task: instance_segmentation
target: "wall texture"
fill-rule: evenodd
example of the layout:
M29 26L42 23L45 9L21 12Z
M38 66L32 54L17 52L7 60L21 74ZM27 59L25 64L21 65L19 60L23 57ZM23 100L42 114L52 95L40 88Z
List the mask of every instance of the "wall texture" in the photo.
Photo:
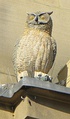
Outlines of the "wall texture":
M56 60L53 67L50 72L50 76L51 75L54 77L53 82L57 82L57 77L58 73L60 70L70 58L70 0L0 0L0 83L5 83L16 82L16 80L14 74L13 66L12 61L12 56L14 45L17 39L20 39L22 37L25 23L26 18L26 14L27 12L42 11L53 11L52 17L53 21L53 31L52 35L55 39L57 43L58 48Z

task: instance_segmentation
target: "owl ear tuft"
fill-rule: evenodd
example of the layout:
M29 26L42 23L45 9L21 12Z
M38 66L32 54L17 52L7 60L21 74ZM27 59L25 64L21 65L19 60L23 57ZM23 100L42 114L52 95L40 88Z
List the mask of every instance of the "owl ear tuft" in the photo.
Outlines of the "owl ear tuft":
M47 12L50 16L53 12L53 11L51 12Z
M29 13L26 14L29 15Z

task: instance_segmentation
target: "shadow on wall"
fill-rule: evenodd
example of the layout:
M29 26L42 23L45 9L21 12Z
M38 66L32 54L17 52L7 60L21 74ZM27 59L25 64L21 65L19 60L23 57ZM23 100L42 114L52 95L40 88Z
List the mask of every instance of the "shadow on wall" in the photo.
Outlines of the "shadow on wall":
M67 84L68 71L68 68L66 64L60 71L58 74L58 79L60 84L64 86L68 85Z
M37 97L35 101L37 103L47 107L48 110L52 111L53 110L54 111L55 110L59 111L70 114L70 105L62 102L58 102L54 100L51 100L47 98ZM32 96L31 99L32 101ZM34 100L34 99L33 98L33 100Z

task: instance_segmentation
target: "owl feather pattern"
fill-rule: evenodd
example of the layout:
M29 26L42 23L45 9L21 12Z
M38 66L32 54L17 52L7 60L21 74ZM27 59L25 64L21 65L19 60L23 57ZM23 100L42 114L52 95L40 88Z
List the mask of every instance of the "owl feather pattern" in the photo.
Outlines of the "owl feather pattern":
M14 54L13 56L13 60L14 68L17 76L18 78L18 75L25 71L26 71L29 77L34 77L34 75L35 71L40 72L46 73L47 74L51 68L55 59L56 53L56 44L55 40L51 37L52 27L52 21L50 15L52 13L44 13L38 12L36 13L28 14L27 21L27 25L24 31L22 39L18 41L16 45L15 46ZM19 75L18 81L20 80L20 76Z

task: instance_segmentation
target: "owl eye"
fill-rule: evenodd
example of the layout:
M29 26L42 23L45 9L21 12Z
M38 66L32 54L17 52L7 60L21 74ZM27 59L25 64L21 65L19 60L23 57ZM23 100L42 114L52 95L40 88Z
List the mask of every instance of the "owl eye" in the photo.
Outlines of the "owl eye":
M33 20L35 16L33 15L32 14L29 18L29 20Z
M43 20L46 18L44 17L46 16L42 15L39 17Z

